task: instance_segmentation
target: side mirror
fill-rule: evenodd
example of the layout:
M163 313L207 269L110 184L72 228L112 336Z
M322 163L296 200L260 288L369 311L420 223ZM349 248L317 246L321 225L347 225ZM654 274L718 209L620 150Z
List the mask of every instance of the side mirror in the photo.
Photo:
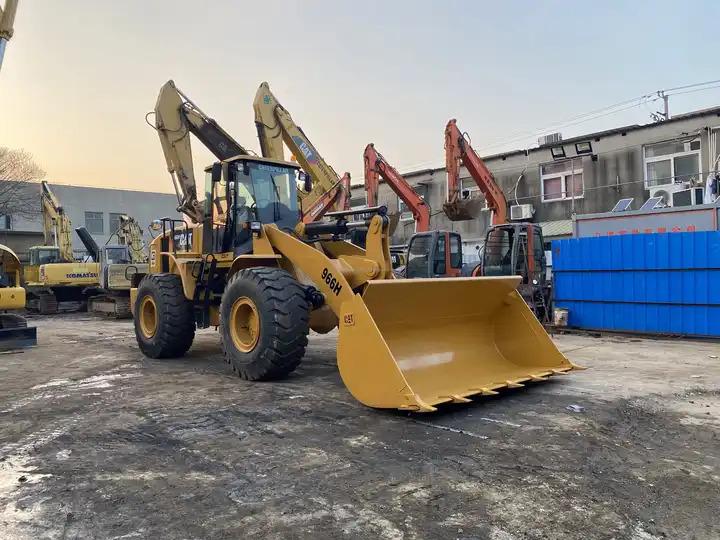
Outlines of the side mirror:
M211 178L213 183L217 183L221 181L222 170L222 166L220 162L215 162L212 166Z
M303 191L308 192L308 193L312 191L313 187L312 179L310 174L309 174L302 171L299 173L299 177L303 184Z

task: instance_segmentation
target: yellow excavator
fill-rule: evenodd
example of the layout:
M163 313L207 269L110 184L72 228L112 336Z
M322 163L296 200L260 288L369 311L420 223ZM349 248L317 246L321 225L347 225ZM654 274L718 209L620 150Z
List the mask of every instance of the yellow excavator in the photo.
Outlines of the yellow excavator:
M569 371L576 367L561 354L515 289L520 277L461 278L401 280L393 277L388 244L388 218L383 207L331 212L323 220L303 224L298 215L297 181L300 170L296 163L241 154L220 160L206 168L205 205L195 199L195 185L180 182L181 196L192 224L168 218L158 220L158 236L151 242L149 272L131 292L136 338L142 353L153 358L180 357L191 347L196 328L219 327L225 358L242 378L249 380L271 380L290 374L304 357L309 329L324 333L338 326L337 364L344 384L357 400L372 407L431 412L441 403L468 403L471 396L498 394L500 388L515 387ZM162 90L155 111L155 123L168 163L189 163L190 140L177 138L185 122L182 103L174 110L164 102ZM350 244L342 238L355 228L367 228L366 250ZM174 170L174 178L190 178L190 172ZM358 214L371 215L364 219L354 219Z
M285 161L283 142L285 144L306 173L310 175L311 182L301 184L305 189L299 191L302 221L307 223L321 219L326 212L332 209L343 210L346 202L350 197L346 187L350 185L350 175L347 171L342 178L336 172L323 158L301 128L293 120L289 112L279 102L270 90L269 83L263 82L258 88L254 102L255 122L262 154L266 158Z
M41 208L43 220L44 245L30 247L29 252L29 264L25 265L23 273L27 295L27 309L44 314L82 310L84 308L90 292L99 285L99 264L95 262L81 262L74 260L71 237L72 226L69 218L48 184L44 180L41 185Z
M35 327L29 327L25 318L14 311L20 311L24 309L26 300L26 293L21 284L21 266L18 256L8 247L0 244L0 350L6 350L36 345L37 341L37 331Z
M107 243L100 248L84 226L75 229L92 259L99 264L99 288L96 293L88 298L88 312L101 314L119 319L131 317L130 304L130 290L132 285L137 283L135 279L135 274L145 274L148 270L147 258L142 239L142 229L134 218L123 214L119 216L119 227L110 238L117 237L118 243Z

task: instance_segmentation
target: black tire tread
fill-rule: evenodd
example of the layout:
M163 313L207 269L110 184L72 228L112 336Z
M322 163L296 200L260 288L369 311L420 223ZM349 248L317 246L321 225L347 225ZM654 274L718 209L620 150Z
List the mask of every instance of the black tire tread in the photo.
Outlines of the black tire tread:
M195 324L192 304L184 295L182 281L178 275L159 273L146 275L139 285L134 324L138 343L143 353L152 358L176 358L184 355L193 343L195 332ZM151 344L145 343L139 328L139 316L137 312L141 297L148 288L154 293L160 320L157 332L154 337Z
M269 267L256 267L240 270L231 277L226 287L227 292L238 280L246 280L253 283L260 292L264 305L268 307L265 313L260 313L261 323L261 332L269 333L269 339L261 339L262 349L250 365L235 360L235 356L243 353L236 352L224 328L222 330L225 360L231 365L241 378L248 380L271 380L284 377L296 369L301 362L308 342L309 324L309 307L304 290L294 277L283 269ZM221 313L229 312L228 297L223 295Z

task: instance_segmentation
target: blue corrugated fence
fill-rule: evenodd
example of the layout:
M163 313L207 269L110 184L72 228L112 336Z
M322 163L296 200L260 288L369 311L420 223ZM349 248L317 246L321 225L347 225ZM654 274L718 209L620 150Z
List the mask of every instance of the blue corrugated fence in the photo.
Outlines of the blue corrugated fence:
M555 306L569 309L569 325L581 328L720 337L720 231L682 233L644 234L559 240L552 243Z

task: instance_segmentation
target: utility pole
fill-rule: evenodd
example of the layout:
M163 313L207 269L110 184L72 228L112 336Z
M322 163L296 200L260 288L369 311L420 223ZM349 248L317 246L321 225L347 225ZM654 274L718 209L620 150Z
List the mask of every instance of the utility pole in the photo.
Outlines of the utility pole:
M4 9L0 6L0 69L1 67L7 43L13 35L13 26L18 4L18 0L6 0Z
M651 116L655 122L659 122L666 121L670 119L669 108L669 95L666 94L664 90L660 90L656 92L658 97L663 99L663 112L657 111L656 113L652 113Z

